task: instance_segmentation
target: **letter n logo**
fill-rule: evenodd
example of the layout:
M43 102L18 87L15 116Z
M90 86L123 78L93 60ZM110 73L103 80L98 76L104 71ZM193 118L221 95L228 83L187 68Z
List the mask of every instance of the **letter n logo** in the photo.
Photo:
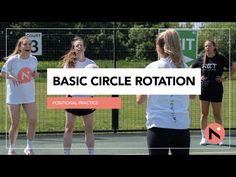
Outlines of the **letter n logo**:
M26 67L22 68L18 73L18 80L22 83L26 83L31 81L32 77L32 72L30 68Z
M215 123L208 125L205 131L205 136L208 141L212 144L217 144L223 140L225 135L225 131L223 126L219 124Z

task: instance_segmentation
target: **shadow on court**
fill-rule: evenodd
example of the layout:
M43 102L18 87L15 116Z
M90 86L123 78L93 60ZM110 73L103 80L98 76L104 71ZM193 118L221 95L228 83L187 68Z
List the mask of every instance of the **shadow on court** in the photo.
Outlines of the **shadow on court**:
M146 133L144 132L142 133L119 133L113 134L99 133L95 133L95 154L100 155L148 155L148 152L146 142ZM200 131L191 131L191 144L190 155L236 155L236 139L235 134L230 134L232 135L226 134L223 146L209 144L202 146L199 145L200 139ZM43 135L41 134L36 136L34 143L34 148L35 154L42 155L63 155L63 134L53 134ZM71 155L87 155L87 150L84 141L84 134L74 134L73 139ZM17 142L16 149L17 154L23 155L23 149L25 148L26 140L25 135L19 135ZM0 135L0 155L6 155L8 142L5 135Z

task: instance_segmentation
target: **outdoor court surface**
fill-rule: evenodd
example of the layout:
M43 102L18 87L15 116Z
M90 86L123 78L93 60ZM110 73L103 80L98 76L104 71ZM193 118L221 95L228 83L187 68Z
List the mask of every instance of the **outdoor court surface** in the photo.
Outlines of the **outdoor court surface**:
M109 133L95 133L95 154L100 155L148 155L148 152L146 144L146 132L140 133L115 133L117 134ZM191 131L191 146L190 155L236 155L236 133L230 133L226 133L224 141L224 145L221 146L209 144L205 146L199 146L200 138L200 131ZM37 134L34 143L34 150L35 154L40 155L63 155L63 134L50 134L46 135L42 134ZM81 134L74 134L73 139L72 150L71 155L87 155L87 150L84 141L84 134L80 133ZM25 135L19 135L17 142L16 149L17 154L24 155L23 150L25 146L26 142ZM6 135L0 135L0 155L7 155L7 144Z

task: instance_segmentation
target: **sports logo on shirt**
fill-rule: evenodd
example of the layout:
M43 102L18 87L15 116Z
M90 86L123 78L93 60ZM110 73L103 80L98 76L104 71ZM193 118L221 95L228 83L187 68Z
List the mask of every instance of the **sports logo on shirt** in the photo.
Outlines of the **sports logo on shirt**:
M32 74L33 74L30 68L26 67L22 68L18 73L18 80L22 83L26 83L30 82L32 78Z
M216 71L217 64L215 63L206 63L208 64L203 64L202 69L204 69L204 71Z

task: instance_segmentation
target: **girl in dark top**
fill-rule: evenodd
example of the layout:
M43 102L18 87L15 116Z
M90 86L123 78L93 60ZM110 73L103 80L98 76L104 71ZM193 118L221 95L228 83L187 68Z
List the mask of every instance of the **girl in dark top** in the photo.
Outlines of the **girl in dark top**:
M205 54L201 57L196 60L195 63L193 63L191 67L194 68L201 68L202 74L201 82L201 86L200 105L201 113L200 122L202 138L201 137L200 145L206 145L207 143L204 133L207 126L207 118L208 116L210 103L211 103L213 111L214 118L216 123L221 124L222 124L221 113L221 109L223 94L223 86L222 81L226 80L227 78L222 76L225 67L230 69L230 74L232 75L235 70L235 69L231 62L223 56L219 54L216 48L215 42L211 40L206 40L204 44L204 46ZM223 142L220 142L219 145L223 145Z

